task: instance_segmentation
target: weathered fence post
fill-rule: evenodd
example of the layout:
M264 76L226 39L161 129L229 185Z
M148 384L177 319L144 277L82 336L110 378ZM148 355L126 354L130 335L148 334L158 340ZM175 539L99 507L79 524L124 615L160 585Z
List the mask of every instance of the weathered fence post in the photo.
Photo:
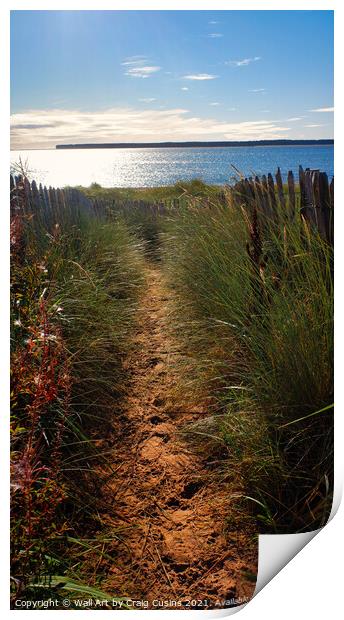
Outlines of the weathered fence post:
M327 213L325 213L325 209L327 209L323 203L324 193L323 181L320 181L320 172L316 170L312 172L312 183L314 206L316 223L318 230L320 234L324 239L328 239L328 232L327 230L328 226L326 226ZM329 196L328 199L329 202Z
M325 239L331 243L333 243L333 225L334 205L331 199L331 186L329 186L327 173L323 172L319 172L319 197L320 213L321 211ZM333 189L333 179L331 184Z
M301 203L300 206L300 212L303 217L308 223L312 225L316 225L315 214L313 204L313 193L311 173L310 169L303 170L302 166L300 166L299 169L300 198Z
M268 185L268 193L270 201L271 212L271 216L274 217L276 213L277 202L276 201L275 190L273 178L271 174L269 172L267 181Z
M293 219L295 215L296 206L295 189L294 179L293 172L289 170L287 179L288 185L289 207L290 215L291 219Z
M269 201L269 191L267 179L266 175L262 175L262 192L264 204L264 210L268 217L271 217L272 213L271 207Z
M286 207L285 195L284 194L282 178L280 168L278 167L275 177L276 179L277 188L279 199L280 204L283 209L284 211Z

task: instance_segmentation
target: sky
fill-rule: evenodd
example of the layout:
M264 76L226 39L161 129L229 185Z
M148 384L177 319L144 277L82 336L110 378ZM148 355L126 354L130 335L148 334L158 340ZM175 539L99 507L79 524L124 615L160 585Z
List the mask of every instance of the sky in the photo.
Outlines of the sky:
M11 11L11 149L51 148L64 143L138 142L234 140L333 138L333 11L146 11Z

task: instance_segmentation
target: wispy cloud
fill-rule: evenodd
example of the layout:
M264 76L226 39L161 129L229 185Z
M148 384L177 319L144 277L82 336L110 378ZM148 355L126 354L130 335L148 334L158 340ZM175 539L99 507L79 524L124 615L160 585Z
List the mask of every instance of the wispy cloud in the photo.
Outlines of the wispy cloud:
M309 124L305 125L305 127L310 128L315 128L322 127L325 125L321 124Z
M220 106L220 103L218 102L212 102L211 101L210 106Z
M259 88L255 89L251 89L247 92L256 93L265 93L266 91L266 89L264 88Z
M246 58L238 60L229 60L224 63L227 65L238 67L245 66L258 61L262 59L261 58L260 56L256 56L251 58Z
M186 109L173 109L161 110L151 109L113 108L104 111L94 112L85 112L77 110L30 110L13 115L11 119L11 137L13 149L38 148L53 148L56 144L67 143L140 142L150 141L217 140L277 139L285 136L290 128L277 122L264 120L241 122L228 122L210 118L192 117Z
M139 98L138 101L146 103L150 103L156 101L157 99L152 97L149 97L145 98Z
M334 107L324 107L326 108L320 108L308 110L311 112L334 112Z
M215 25L221 23L218 21L212 20L208 22L210 25Z
M296 122L302 120L303 120L304 116L300 117L295 117L287 118L286 121L289 122Z
M212 80L218 78L219 76L206 73L199 73L197 74L191 74L183 76L183 79L199 81Z
M189 91L189 87L184 87L186 86L180 88L182 89L180 90L185 91Z
M224 36L222 33L210 33L209 35L208 33L208 38L220 38Z
M121 64L124 66L128 66L144 64L147 62L147 58L145 56L141 55L137 55L135 56L131 56L124 59Z
M125 59L121 64L126 68L125 75L132 77L145 79L157 72L162 68L159 66L147 65L148 59L144 56L133 56Z
M130 67L125 73L125 75L132 77L139 78L147 78L161 69L161 67L157 66L139 66L135 67Z

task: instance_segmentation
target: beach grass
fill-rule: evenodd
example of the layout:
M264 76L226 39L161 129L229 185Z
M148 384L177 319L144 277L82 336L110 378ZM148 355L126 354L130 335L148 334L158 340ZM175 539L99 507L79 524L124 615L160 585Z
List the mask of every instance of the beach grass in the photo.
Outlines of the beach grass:
M11 482L12 490L12 576L13 596L37 597L44 590L44 596L65 597L68 584L75 583L69 590L82 592L84 579L91 588L93 571L85 575L84 554L79 555L83 541L89 539L95 557L106 553L106 545L95 536L99 526L99 514L103 500L103 492L113 468L113 458L109 459L108 436L120 407L119 403L125 389L126 377L122 362L129 346L139 292L144 282L143 255L142 243L129 231L124 221L102 221L76 210L58 221L48 221L37 213L27 217L24 206L11 220L12 271L11 278L11 309L12 407L11 430L12 462Z
M252 242L246 212L228 197L227 203L197 204L191 196L189 205L169 217L170 230L164 236L164 258L169 281L176 294L174 322L193 367L188 386L197 393L206 380L218 401L218 427L228 447L228 454L221 466L224 475L243 480L237 495L256 513L262 532L306 531L323 525L330 512L332 472L333 335L332 331L333 305L332 249L319 235L308 230L301 218L288 220L282 212L273 222L260 213L260 229L261 259L258 263L253 260Z
M279 206L272 220L255 208L258 220L252 226L252 213L228 188L209 186L197 180L164 188L126 189L93 187L79 189L93 200L101 200L106 207L106 216L101 218L79 210L66 210L60 218L38 211L28 217L24 204L11 219L12 284L11 291L12 423L12 594L34 599L43 588L45 597L83 594L107 598L92 563L113 562L106 549L113 537L122 537L122 529L104 527L102 511L110 511L106 497L115 478L116 428L121 429L121 404L126 394L128 377L125 364L147 267L152 262L162 270L174 300L169 310L169 328L182 349L179 389L195 406L206 393L210 407L206 418L181 430L192 448L201 452L214 477L231 483L230 512L224 528L237 530L254 521L260 532L279 533L304 532L324 525L331 509L333 477L333 249L299 217L290 218Z
M103 199L115 201L123 201L127 200L134 201L144 201L149 203L153 203L161 201L166 202L176 199L180 199L185 196L204 197L211 195L215 195L223 191L223 187L219 185L210 185L205 183L200 179L195 179L191 180L181 180L172 185L156 187L118 188L105 188L95 182L88 187L77 187L82 191L90 198L97 199Z

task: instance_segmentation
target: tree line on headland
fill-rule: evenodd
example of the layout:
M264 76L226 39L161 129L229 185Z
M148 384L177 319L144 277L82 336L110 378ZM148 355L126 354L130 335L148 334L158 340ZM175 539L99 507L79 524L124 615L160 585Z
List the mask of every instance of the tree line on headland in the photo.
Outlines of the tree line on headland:
M60 144L56 145L56 149L80 149L103 148L169 148L216 147L225 148L223 147L272 146L312 146L334 145L334 139L323 139L295 140L281 139L279 140L236 141L198 141L176 142L152 142L132 143L128 142L114 143L98 143L70 144Z

